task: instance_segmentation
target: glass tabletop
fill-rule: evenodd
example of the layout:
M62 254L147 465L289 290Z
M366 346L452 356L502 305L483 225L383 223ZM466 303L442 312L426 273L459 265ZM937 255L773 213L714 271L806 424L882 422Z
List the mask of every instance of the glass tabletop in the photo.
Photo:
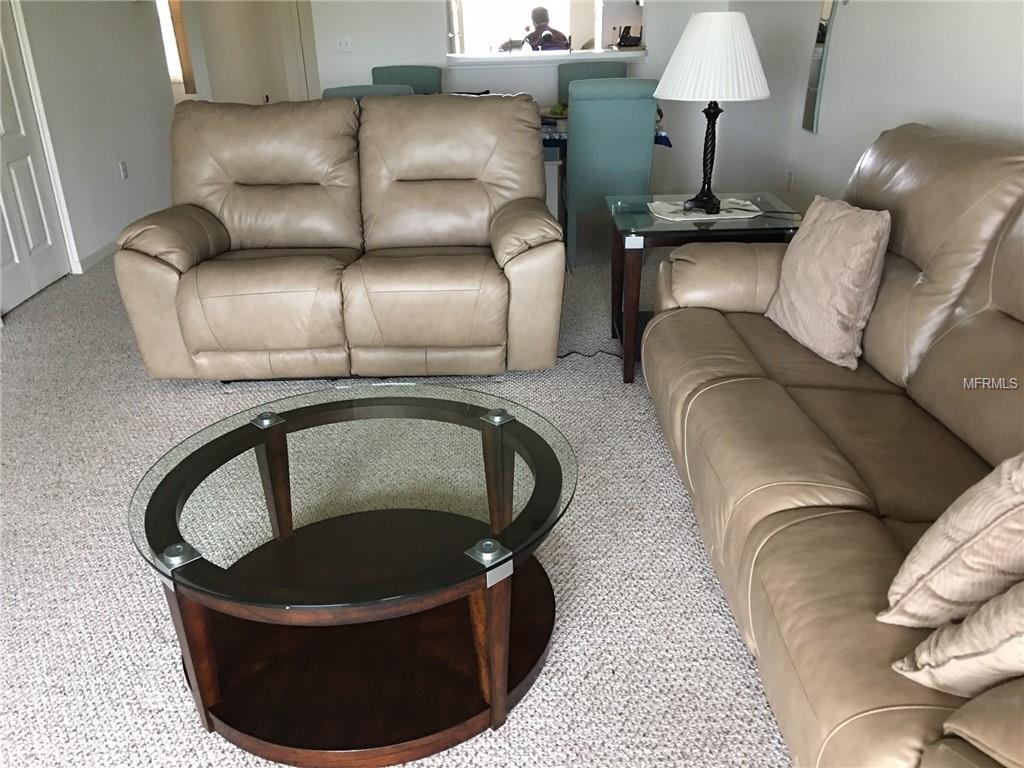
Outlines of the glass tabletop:
M134 543L145 559L164 577L219 598L271 607L347 606L420 595L462 582L533 551L568 507L575 489L577 471L574 453L563 435L543 417L513 401L466 389L402 383L370 384L340 383L335 387L267 403L216 422L171 449L144 475L130 503L129 525ZM290 506L290 533L273 525L275 508L280 513L282 486ZM284 472L274 446L275 433L284 445Z
M648 208L648 203L663 202L680 205L693 195L623 195L607 196L605 200L619 234L643 235L709 232L721 233L738 232L759 232L787 231L798 227L800 214L772 193L716 193L721 200L733 198L752 202L765 212L750 218L695 221L673 221L655 216Z

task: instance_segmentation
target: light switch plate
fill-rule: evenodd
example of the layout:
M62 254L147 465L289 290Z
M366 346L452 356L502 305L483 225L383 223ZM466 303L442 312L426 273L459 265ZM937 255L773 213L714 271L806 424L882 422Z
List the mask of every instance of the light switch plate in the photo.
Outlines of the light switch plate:
M344 36L336 38L336 51L339 53L352 53L352 40L351 36Z

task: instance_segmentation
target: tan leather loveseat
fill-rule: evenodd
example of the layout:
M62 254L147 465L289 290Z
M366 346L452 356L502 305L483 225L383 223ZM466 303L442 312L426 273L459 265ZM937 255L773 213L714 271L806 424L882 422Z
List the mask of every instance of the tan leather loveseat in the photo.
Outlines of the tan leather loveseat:
M846 199L859 207L890 210L893 224L882 284L863 341L864 355L856 372L831 365L797 344L763 315L776 287L784 244L687 245L660 267L656 315L646 329L642 351L646 380L678 470L690 490L705 543L741 632L756 658L769 699L798 766L995 766L996 762L962 739L943 735L943 725L965 700L912 683L889 668L929 634L877 622L890 584L910 547L955 498L1004 459L1024 450L1024 389L1024 354L1024 151L1018 147L973 141L917 125L907 125L884 133L864 155L850 181ZM1022 679L1013 706L980 696L974 703L992 727L1021 728Z
M301 102L258 106L188 102L177 105L172 131L173 207L136 221L122 232L115 260L118 283L148 372L152 377L228 379L364 375L493 374L510 369L541 369L555 363L564 271L564 250L559 226L546 210L538 106L527 96L458 97L440 95Z

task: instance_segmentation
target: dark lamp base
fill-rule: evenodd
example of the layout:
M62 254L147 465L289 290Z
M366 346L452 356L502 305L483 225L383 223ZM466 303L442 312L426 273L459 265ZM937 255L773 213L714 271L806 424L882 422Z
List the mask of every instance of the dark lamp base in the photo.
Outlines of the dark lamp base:
M711 216L720 213L721 208L719 199L712 193L711 184L715 157L716 141L716 122L723 110L716 101L710 101L707 107L702 111L707 120L702 162L703 178L700 192L693 198L684 203L684 210L700 209Z
M720 213L721 208L719 199L709 190L703 190L695 196L684 203L684 210L689 210L698 209L703 210L706 214L713 215Z

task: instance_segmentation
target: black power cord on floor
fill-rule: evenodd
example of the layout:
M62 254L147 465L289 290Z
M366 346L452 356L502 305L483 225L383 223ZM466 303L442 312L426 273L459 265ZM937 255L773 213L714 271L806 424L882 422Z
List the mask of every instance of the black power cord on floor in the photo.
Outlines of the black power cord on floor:
M558 354L557 358L562 359L571 356L578 356L586 358L593 358L599 355L605 355L622 360L622 355L621 354L604 350L597 350L592 353L589 353L573 350L564 353Z

